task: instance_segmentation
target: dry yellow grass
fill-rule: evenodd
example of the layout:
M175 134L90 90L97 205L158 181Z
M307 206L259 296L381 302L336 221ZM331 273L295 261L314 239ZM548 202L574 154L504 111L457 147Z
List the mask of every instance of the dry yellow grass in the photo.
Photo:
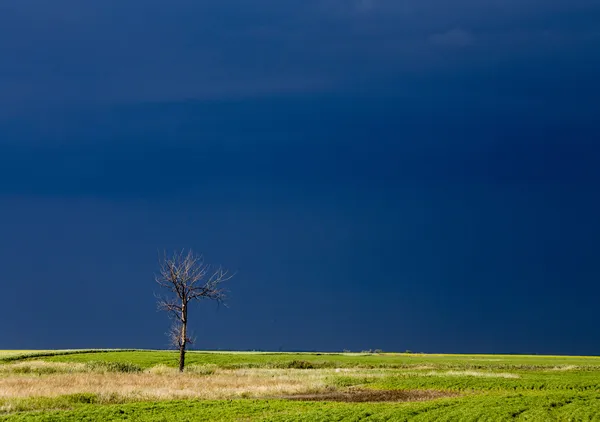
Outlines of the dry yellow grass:
M193 368L187 373L181 374L173 368L156 367L142 373L103 373L87 371L84 365L65 364L42 362L29 362L24 364L6 365L0 369L0 399L9 399L33 397L54 397L79 393L89 393L96 394L100 397L119 397L129 400L164 400L189 398L208 399L223 399L245 397L260 397L315 392L326 389L326 379L332 373L331 369L311 371L291 369L255 369L223 370L210 368L210 374L206 376L206 368ZM46 374L17 372L28 366L49 371L50 366L57 372Z
M560 366L556 366L549 369L552 371L569 371L579 369L579 366L573 365L564 365Z
M45 352L41 350L0 350L0 358L4 358L14 356L30 354Z
M67 373L82 372L86 371L86 366L82 363L67 363L57 362L35 361L24 361L8 364L0 365L0 375L9 374L38 373L36 374L45 373Z
M430 372L425 375L432 376L467 376L489 378L497 378L516 379L521 377L517 374L509 373L487 372L481 371L474 371L457 371L435 372Z

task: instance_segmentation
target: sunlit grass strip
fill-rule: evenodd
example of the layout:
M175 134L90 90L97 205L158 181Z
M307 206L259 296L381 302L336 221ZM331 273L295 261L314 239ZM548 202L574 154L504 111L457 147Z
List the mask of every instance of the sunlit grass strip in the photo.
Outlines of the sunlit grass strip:
M0 363L12 362L25 359L48 357L69 355L82 354L108 353L121 352L129 352L142 351L138 349L66 349L64 350L55 350L33 351L0 351Z
M22 355L34 353L44 352L48 352L50 350L0 350L0 357L6 357L16 355Z
M536 356L527 357L510 355L505 358L487 354L474 359L471 355L450 355L443 357L436 355L374 354L273 353L241 352L234 353L194 351L189 353L187 361L191 364L213 364L226 369L245 368L289 368L299 367L320 369L335 368L408 369L412 368L429 367L436 370L494 370L508 372L519 370L538 370L559 367L576 366L580 370L600 370L600 362L599 358L563 357L551 358ZM49 360L69 362L83 362L91 360L100 360L120 362L130 362L145 368L160 364L175 366L177 362L177 353L170 351L119 351L99 354L83 353L68 355L62 354L45 358Z

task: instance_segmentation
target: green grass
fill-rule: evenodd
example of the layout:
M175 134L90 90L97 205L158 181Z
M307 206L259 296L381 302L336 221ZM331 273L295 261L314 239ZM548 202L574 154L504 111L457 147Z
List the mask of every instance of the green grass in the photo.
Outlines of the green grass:
M292 362L310 362L314 368L337 368L352 367L375 368L407 368L426 365L439 369L491 369L496 370L539 369L570 365L588 368L600 368L600 357L537 356L503 355L443 355L399 354L386 353L380 354L315 353L270 353L188 352L186 362L190 364L212 364L224 368L270 367L275 368L289 367ZM100 354L80 351L67 354L59 354L43 357L43 360L63 362L77 362L98 361L131 363L146 369L159 364L177 366L177 352L163 351L104 351Z
M428 389L462 391L520 392L525 391L557 391L580 392L599 391L600 379L600 368L598 371L551 373L542 371L522 370L513 373L520 378L509 378L466 375L444 375L443 371L431 376L429 371L404 373L397 371L385 371L389 373L376 376L344 376L336 377L335 381L336 385L343 387L359 386L383 390L394 389L410 390L415 389Z
M309 353L190 352L187 356L188 365L207 365L225 369L240 368L303 368L308 371L324 368L348 368L338 372L329 370L331 386L340 389L355 388L412 390L417 389L449 390L459 392L459 397L416 403L360 403L304 402L280 400L253 400L125 402L119 397L100 397L86 393L50 398L29 398L0 402L0 407L10 404L10 413L0 414L0 421L77 421L81 420L194 421L400 421L495 421L512 420L545 421L600 421L600 357L492 355L460 355ZM0 363L32 359L59 362L83 363L91 368L129 372L150 368L157 365L177 366L177 353L165 351L104 351L72 351L0 353ZM42 383L45 374L24 376L39 376Z
M516 394L504 396L489 395L437 400L432 402L396 404L386 403L338 403L316 402L294 402L279 400L186 401L132 403L104 406L89 404L76 404L74 410L37 413L18 413L2 417L1 421L73 421L90 420L105 421L124 420L147 421L309 421L403 421L407 420L422 421L498 421L519 420L560 421L600 421L600 393L574 394L559 393L548 395L524 395Z

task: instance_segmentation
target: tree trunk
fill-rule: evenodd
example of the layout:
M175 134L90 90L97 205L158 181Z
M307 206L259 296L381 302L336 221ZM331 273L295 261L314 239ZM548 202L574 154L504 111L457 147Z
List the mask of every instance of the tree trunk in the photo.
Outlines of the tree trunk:
M185 350L186 346L185 343L180 346L179 366L179 371L182 372L184 371L185 361Z
M179 353L180 351L179 362L179 371L182 372L184 371L185 361L185 357L187 341L187 307L185 302L182 307L182 320L181 331L180 348Z

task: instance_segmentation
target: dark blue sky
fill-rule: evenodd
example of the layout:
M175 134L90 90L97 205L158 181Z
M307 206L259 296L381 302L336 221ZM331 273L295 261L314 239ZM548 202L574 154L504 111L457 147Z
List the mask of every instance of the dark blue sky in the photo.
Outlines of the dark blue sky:
M202 303L190 317L200 348L338 350L374 348L431 352L498 352L600 354L596 307L600 291L600 80L600 2L588 0L539 0L444 1L338 0L197 2L192 0L104 2L11 0L0 2L0 305L0 348L166 347L167 316L155 312L153 274L157 269L157 249L191 248L239 273L230 283L229 309Z

